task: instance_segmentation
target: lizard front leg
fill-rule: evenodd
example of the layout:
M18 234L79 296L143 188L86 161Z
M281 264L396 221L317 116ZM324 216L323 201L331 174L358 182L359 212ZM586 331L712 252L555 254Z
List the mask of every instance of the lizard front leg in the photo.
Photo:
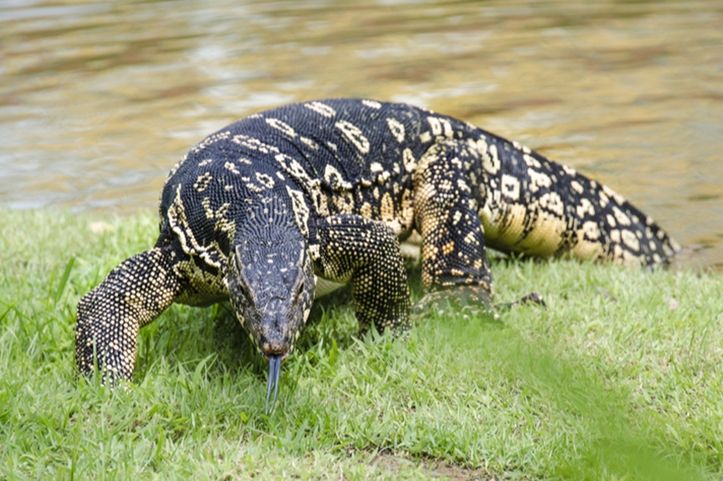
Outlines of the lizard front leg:
M454 288L457 294L465 297L474 296L470 300L489 305L491 298L491 275L485 253L484 231L478 214L479 194L474 192L467 176L475 163L474 153L468 149L466 144L458 141L450 140L434 144L421 159L414 178L414 193L415 225L422 238L422 279L426 288L435 290ZM435 300L433 295L426 300Z
M396 332L406 330L409 326L409 314L410 298L406 273L398 241L392 230L382 223L356 215L340 214L322 220L317 227L318 243L318 259L316 263L317 273L323 277L334 280L350 280L356 315L363 331L372 323L381 331L389 327Z
M181 290L181 280L172 270L174 255L169 248L156 247L129 258L113 269L98 287L84 296L78 304L76 331L76 360L79 371L86 376L92 374L96 366L101 373L103 382L112 383L120 379L130 380L135 362L138 329L151 321L173 302Z

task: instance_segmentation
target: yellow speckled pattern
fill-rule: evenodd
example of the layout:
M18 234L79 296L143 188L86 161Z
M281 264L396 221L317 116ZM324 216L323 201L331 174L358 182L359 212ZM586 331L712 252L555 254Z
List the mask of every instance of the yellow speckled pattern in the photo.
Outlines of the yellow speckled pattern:
M174 274L172 267L176 260L172 251L158 247L127 259L113 270L98 287L83 297L78 305L78 319L76 327L76 361L81 372L88 373L97 365L103 367L105 380L130 379L135 364L136 340L138 329L152 320L174 301L182 286L179 277Z
M404 330L409 326L409 296L399 243L415 231L421 235L422 278L427 288L455 288L479 294L480 302L487 302L492 291L492 279L485 252L486 247L536 256L563 256L641 265L665 264L678 246L648 217L615 192L568 167L553 162L530 149L453 118L411 106L363 99L334 99L288 105L247 117L205 138L173 167L164 187L160 202L161 234L154 248L122 262L96 289L84 297L78 307L77 350L79 370L89 374L96 363L108 378L131 378L138 329L173 302L202 305L229 298L240 321L259 350L272 360L288 356L306 321L313 298L316 277L351 283L356 313L361 325Z

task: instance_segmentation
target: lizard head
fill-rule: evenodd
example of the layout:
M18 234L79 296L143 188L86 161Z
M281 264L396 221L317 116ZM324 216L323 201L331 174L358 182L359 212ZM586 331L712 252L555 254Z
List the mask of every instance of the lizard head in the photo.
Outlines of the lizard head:
M269 380L267 396L267 408L272 386L275 401L281 361L289 355L306 322L314 298L315 279L305 242L299 233L291 229L271 229L267 228L246 236L233 247L229 262L227 280L231 303L238 319L257 348L269 360Z

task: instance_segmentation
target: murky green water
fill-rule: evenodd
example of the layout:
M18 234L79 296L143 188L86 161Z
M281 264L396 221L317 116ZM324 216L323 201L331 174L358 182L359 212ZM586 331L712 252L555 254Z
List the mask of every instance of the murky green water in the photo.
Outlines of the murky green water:
M54 206L122 212L154 208L168 168L197 140L229 122L257 110L294 100L335 96L361 96L408 101L464 118L509 138L520 140L611 185L653 216L681 242L696 249L682 260L686 265L723 265L723 2L710 0L677 2L521 2L349 1L275 2L201 1L113 2L109 3L0 0L0 203L17 209Z

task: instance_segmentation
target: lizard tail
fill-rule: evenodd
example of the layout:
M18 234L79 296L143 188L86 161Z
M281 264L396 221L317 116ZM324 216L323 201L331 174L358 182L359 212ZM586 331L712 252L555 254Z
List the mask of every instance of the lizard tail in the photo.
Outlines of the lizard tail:
M535 256L566 256L580 259L607 260L619 263L645 265L667 264L680 247L667 233L648 216L610 188L585 176L566 166L555 163L530 149L488 134L482 160L482 171L487 180L482 188L480 216L485 230L485 237L491 247L504 251L518 252Z

